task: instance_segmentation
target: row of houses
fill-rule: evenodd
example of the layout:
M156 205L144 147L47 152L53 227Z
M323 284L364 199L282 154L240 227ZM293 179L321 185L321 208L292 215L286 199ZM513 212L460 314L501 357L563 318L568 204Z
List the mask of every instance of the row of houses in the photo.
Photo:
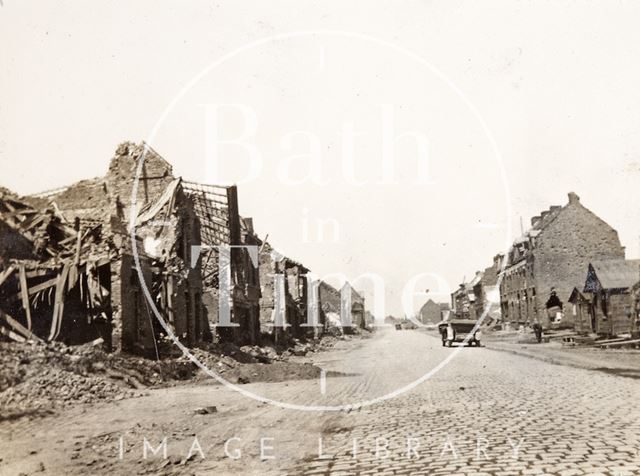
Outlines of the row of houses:
M582 333L594 333L607 336L637 334L640 328L640 260L625 260L625 249L621 244L616 230L582 204L577 194L570 192L565 206L552 206L531 219L531 227L515 241L506 255L497 254L490 267L476 274L473 280L462 284L450 297L455 317L475 319L485 315L486 323L499 322L512 326L528 326L538 323L544 328L570 328Z
M277 251L255 232L252 219L240 216L237 187L188 182L174 175L172 165L146 144L126 143L119 145L105 175L32 196L20 197L5 189L0 190L0 332L9 339L61 340L73 345L102 337L107 347L143 354L156 353L162 337L175 336L188 347L211 341L230 341L241 345L271 342L285 345L293 338L319 337L329 326L345 324L339 319L344 296L348 296L349 312L355 328L366 326L364 298L346 282L340 291L325 282L309 280L309 268Z

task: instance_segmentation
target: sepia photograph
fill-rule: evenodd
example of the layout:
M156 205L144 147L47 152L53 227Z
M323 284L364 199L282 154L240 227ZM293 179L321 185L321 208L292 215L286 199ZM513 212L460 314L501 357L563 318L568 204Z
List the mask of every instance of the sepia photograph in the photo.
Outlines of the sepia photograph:
M0 453L0 476L261 475L640 476L640 9L639 2L600 0L183 0L92 0L0 0Z

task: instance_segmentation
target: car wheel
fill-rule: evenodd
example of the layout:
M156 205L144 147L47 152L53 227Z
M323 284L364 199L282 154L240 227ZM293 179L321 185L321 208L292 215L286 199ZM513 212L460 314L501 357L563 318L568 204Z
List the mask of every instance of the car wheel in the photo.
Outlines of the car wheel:
M477 347L481 347L481 345L480 341L476 341L475 343Z

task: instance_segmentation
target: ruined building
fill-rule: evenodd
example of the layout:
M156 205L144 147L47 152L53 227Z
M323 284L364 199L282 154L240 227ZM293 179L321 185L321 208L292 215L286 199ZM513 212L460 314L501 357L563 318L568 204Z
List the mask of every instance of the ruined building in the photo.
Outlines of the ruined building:
M563 311L574 288L584 285L584 271L590 262L596 260L624 258L624 249L621 245L617 231L581 204L579 197L574 193L569 193L569 202L564 206L554 206L531 219L531 228L514 243L507 257L508 261L500 287L500 297L503 321L519 324L531 324L537 320L545 327L555 324L568 327L573 326L572 314ZM558 322L558 315L563 315L562 322Z
M30 198L35 205L54 208L63 223L77 223L81 235L94 228L99 228L101 238L110 251L110 276L106 287L111 310L108 326L113 329L113 344L127 351L149 354L157 352L157 341L160 336L168 333L155 318L156 310L168 325L169 331L189 345L212 337L203 312L201 297L202 285L199 266L190 266L191 248L200 244L200 225L191 202L185 193L181 180L174 177L171 165L145 144L123 143L118 147L105 176L79 182L57 190L42 193ZM134 181L139 165L141 174L135 191Z
M322 316L319 312L317 326L309 320L309 315L319 308L319 295L314 284L310 286L307 276L309 269L303 265L277 252L269 243L265 243L260 256L260 279L262 287L262 299L260 305L260 317L261 327L265 336L277 344L285 344L290 338L313 337L319 337L322 332ZM276 326L276 302L283 303L281 321ZM309 309L310 301L314 307Z
M42 341L61 340L69 344L78 344L101 338L108 350L111 345L110 323L112 318L111 295L111 261L115 250L102 238L101 224L82 227L78 219L68 223L54 207L37 207L2 188L0 192L0 333L11 340L20 341L31 340Z
M203 300L210 323L217 328L217 334L223 341L234 342L241 344L257 344L260 336L260 283L258 255L262 243L253 230L252 219L239 217L237 187L233 186L227 187L202 184L191 182L184 182L185 192L194 205L194 209L201 225L201 239L200 258L203 277L204 295ZM229 316L229 322L221 327L220 311L222 307Z
M162 335L174 335L187 345L219 338L241 343L257 343L259 335L259 307L260 289L257 257L239 246L261 246L250 219L241 219L238 212L236 188L197 184L174 177L171 165L145 144L123 143L118 147L105 176L83 181L19 201L15 196L3 193L0 226L2 292L12 296L2 311L14 324L3 326L7 333L19 326L47 338L29 314L35 312L23 302L40 302L44 291L49 309L40 303L37 311L54 316L55 326L63 326L51 334L52 339L82 341L96 337L95 325L90 332L74 322L104 322L104 338L123 350L147 354L157 353ZM231 327L215 328L219 318L219 284L227 284ZM50 318L37 320L38 324L51 328ZM156 311L166 324L166 329L156 318ZM226 248L221 262L219 245ZM73 328L73 332L64 332L65 326ZM134 185L137 171L140 180Z
M33 339L56 340L77 343L102 338L106 346L151 356L162 353L163 345L175 337L188 346L219 340L243 344L260 344L261 332L271 333L275 292L283 292L285 306L285 329L272 338L285 341L289 338L319 337L324 325L324 314L319 312L319 326L307 326L309 312L320 308L320 291L317 286L310 287L306 279L307 267L282 255L274 262L272 251L254 232L252 219L239 216L237 188L188 182L174 176L172 166L147 145L126 142L118 147L105 175L25 198L0 189L0 333L15 340ZM351 317L357 327L366 326L364 299L349 287L351 294ZM283 276L281 290L275 289L272 276L277 273Z
M339 328L346 333L351 333L365 328L373 322L367 322L367 314L365 311L365 301L364 296L355 290L349 282L345 282L340 291L324 281L321 281L318 286L318 291L320 310L320 318L326 328ZM350 321L350 325L345 327L342 321L341 314L343 307L347 310Z

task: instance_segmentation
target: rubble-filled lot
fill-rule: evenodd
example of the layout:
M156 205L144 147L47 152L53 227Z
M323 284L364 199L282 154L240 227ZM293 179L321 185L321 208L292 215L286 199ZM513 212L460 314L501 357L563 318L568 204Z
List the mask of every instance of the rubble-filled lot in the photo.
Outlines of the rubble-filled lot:
M0 420L7 420L27 416L43 416L54 412L69 404L104 402L142 396L147 389L211 379L185 356L178 353L158 361L120 353L106 353L98 345L66 346L60 343L14 343L0 342ZM309 363L289 361L289 358L332 347L337 338L326 338L317 342L303 343L297 342L290 348L279 352L270 347L247 346L240 348L232 344L218 344L203 348L191 349L192 354L203 364L230 383L239 384L318 378L320 369Z

